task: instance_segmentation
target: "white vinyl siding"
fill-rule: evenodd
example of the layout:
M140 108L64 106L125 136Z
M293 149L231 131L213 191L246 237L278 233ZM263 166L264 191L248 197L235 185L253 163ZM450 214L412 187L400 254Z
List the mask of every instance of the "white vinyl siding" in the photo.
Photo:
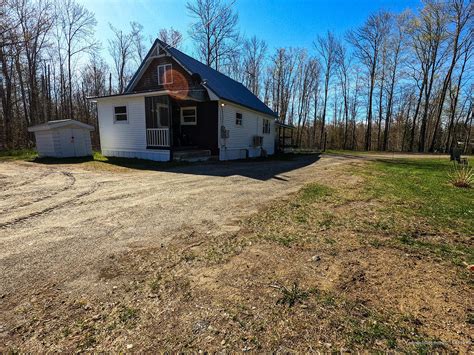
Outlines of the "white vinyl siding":
M143 97L123 97L102 99L97 102L99 127L101 147L102 153L106 156L147 159L161 161L167 161L171 158L168 150L147 150L146 137L145 98ZM114 124L114 106L127 106L127 124Z
M146 135L145 108L144 97L130 98L122 97L117 99L102 100L97 102L98 110L100 138L102 149L146 149ZM114 108L117 106L127 106L128 110L127 116L128 118L128 124L114 124Z
M253 136L263 136L263 143L262 147L269 155L274 154L275 134L274 119L267 115L232 104L225 102L223 107L219 101L219 138L220 160L243 159L248 154L249 157L258 157L261 153L261 147L253 147ZM269 120L270 130L270 134L263 134L263 119ZM221 128L223 125L229 132L229 138L225 139L221 137ZM236 113L241 113L243 118L242 125L236 125Z
M36 132L35 131L36 148L38 152L39 157L50 156L56 156L56 146L53 134L56 133L53 131L40 131Z

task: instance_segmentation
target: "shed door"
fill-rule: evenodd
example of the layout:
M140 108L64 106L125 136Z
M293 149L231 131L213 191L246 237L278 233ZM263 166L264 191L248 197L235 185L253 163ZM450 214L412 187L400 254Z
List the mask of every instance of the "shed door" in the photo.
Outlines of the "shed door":
M72 132L74 147L75 156L79 157L88 155L87 148L86 149L85 139L84 135L85 131L81 129L72 129Z
M72 128L64 128L60 130L61 144L61 151L59 152L59 156L66 157L76 157L85 156L89 154L87 150L86 144L84 140L84 132L82 129Z
M64 128L59 130L61 143L59 152L57 152L58 156L65 157L72 157L76 156L74 145L74 138L73 129L69 128Z

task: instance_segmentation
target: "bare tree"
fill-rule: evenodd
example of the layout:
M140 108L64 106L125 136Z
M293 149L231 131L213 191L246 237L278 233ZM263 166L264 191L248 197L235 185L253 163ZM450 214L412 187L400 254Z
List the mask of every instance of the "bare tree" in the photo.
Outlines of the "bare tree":
M387 102L385 122L382 150L386 151L388 149L390 128L392 117L395 88L399 74L399 68L404 41L407 15L403 13L391 19L395 22L391 26L393 29L388 40L388 45L390 49L387 60L388 60L389 80L387 96Z
M244 41L243 50L243 66L245 73L244 85L253 93L257 96L260 96L261 85L263 66L267 48L265 41L256 38L258 37L254 36Z
M189 13L196 21L192 25L190 31L190 35L196 43L199 55L206 65L211 66L218 70L222 64L235 50L238 34L236 27L238 20L238 15L233 11L233 7L235 0L226 3L219 0L196 0L193 2L188 2L186 6Z
M464 47L466 41L471 41L474 34L472 26L473 4L472 2L465 3L465 0L451 0L449 8L453 12L449 15L452 17L454 25L454 30L451 36L451 41L450 46L452 49L451 62L443 81L437 108L435 115L435 123L433 137L428 151L434 151L437 137L437 133L440 123L446 96L453 72L453 71L461 54L460 49ZM468 29L466 34L463 38L463 33L466 27Z
M129 62L133 57L133 33L125 33L122 29L118 29L109 24L114 36L109 41L109 52L113 59L115 67L117 78L117 89L118 93L122 93L124 91L126 83L128 79Z
M312 101L316 83L319 78L320 64L315 58L309 58L305 50L303 50L299 53L298 60L298 67L295 87L296 91L294 97L298 96L297 99L297 132L296 141L298 145L301 145L303 136L303 132L307 125L309 114L311 110L310 105Z
M424 99L423 104L423 113L421 119L421 126L419 136L419 143L418 150L421 152L425 151L426 145L429 109L433 107L429 104L432 97L432 91L437 72L441 67L444 57L442 52L442 42L446 35L447 18L446 15L446 5L440 2L435 2L430 0L426 2L424 7L421 12L420 17L416 19L413 24L412 34L413 40L413 47L416 56L419 61L423 77L422 90L421 90Z
M131 29L131 33L130 35L132 39L133 46L134 52L134 59L139 66L143 61L147 52L147 50L143 33L143 26L136 22L130 22Z
M183 40L183 36L182 36L181 32L178 31L171 27L170 29L166 29L164 28L160 30L158 36L160 40L161 40L170 46L176 48L180 48L182 44Z
M336 54L338 46L337 42L334 36L331 32L327 32L325 37L318 36L315 45L317 51L320 57L320 61L324 75L324 97L322 113L322 119L320 131L320 146L322 146L324 137L326 120L326 115L328 100L328 93L331 76L333 72L336 61Z
M447 134L445 146L445 152L450 151L454 146L455 139L454 138L455 134L453 133L456 124L455 120L458 107L459 98L461 90L462 81L468 62L472 57L473 53L474 42L471 37L465 44L465 48L463 48L463 55L461 65L457 79L458 80L451 80L449 94L450 100L449 113L449 117L447 129Z
M370 151L372 136L373 95L376 77L376 72L381 53L380 52L385 38L388 32L388 23L390 16L387 12L380 12L369 17L363 26L354 31L350 31L347 36L348 41L354 46L356 56L366 67L369 74L369 89L367 111L367 123L365 143L365 149Z
M278 113L281 121L286 123L287 119L291 123L293 118L289 109L293 96L293 88L295 84L295 68L297 56L297 50L289 48L290 49L279 48L273 56L271 66L272 106L274 111Z
M73 89L73 59L78 55L82 53L91 52L96 49L98 44L94 37L94 30L97 23L94 14L87 9L82 5L72 0L65 0L56 2L56 15L58 19L58 24L62 38L62 44L66 53L68 94L67 97L68 118L74 118L72 93Z

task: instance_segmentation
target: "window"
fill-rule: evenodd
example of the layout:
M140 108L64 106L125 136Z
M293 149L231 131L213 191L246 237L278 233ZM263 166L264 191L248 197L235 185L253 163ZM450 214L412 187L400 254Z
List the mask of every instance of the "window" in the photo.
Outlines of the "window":
M236 117L235 124L239 126L242 126L242 114L240 113L236 113Z
M263 122L263 134L270 134L270 121L266 119L264 119Z
M125 106L115 106L114 109L114 121L117 122L127 121L128 120L127 113L127 107Z
M197 112L196 107L185 107L181 108L181 124L184 125L196 125L197 123Z
M158 84L162 85L166 84L170 84L173 82L172 71L172 65L170 64L166 64L164 65L159 65L158 68Z

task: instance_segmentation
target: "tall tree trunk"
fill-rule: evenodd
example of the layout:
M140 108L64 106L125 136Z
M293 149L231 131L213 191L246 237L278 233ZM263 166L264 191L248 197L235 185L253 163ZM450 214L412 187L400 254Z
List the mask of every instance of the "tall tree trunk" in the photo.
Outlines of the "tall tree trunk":
M4 148L11 148L12 138L12 117L13 113L12 92L12 85L11 78L9 70L10 65L7 63L7 59L5 55L2 47L0 47L0 64L2 69L2 73L4 81L4 85L0 85L0 91L2 103L3 114L3 121L1 138L4 143Z
M367 151L371 150L372 130L372 112L373 94L375 83L375 60L373 65L370 77L370 85L368 103L367 125L365 141L365 150Z
M327 102L328 94L329 78L330 76L328 71L326 71L325 78L324 95L324 99L322 117L321 127L320 134L320 148L323 144L326 118Z

